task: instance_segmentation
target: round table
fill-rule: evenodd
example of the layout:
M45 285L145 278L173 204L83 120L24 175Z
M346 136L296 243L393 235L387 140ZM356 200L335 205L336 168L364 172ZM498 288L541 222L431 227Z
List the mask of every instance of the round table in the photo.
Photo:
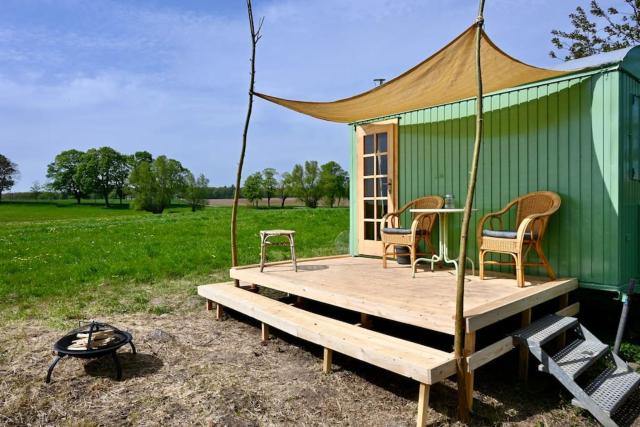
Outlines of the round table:
M438 215L439 221L439 253L434 255L430 258L417 258L412 265L412 277L415 277L416 269L418 262L431 262L431 270L434 271L434 263L442 261L449 264L453 264L457 273L458 265L458 261L455 259L450 259L448 255L448 245L447 241L448 231L448 215L455 213L463 213L465 209L458 208L423 209L417 208L415 209L410 209L410 212L415 213L434 213ZM471 263L472 269L472 275L475 275L475 266L472 259L468 257L466 259Z

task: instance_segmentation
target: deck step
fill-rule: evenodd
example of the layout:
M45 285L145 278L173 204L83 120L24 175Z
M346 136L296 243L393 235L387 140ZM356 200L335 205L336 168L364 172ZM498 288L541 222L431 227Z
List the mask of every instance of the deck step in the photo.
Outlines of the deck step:
M598 404L603 411L610 415L619 407L623 404L626 399L640 384L640 375L631 370L623 370L614 366L606 369L584 388L585 392Z
M514 333L513 337L529 349L541 364L539 369L552 375L574 396L573 404L587 410L602 424L607 427L619 426L612 415L619 416L616 412L640 385L640 375L631 370L623 360L611 352L610 347L600 341L574 318L555 315L549 315ZM572 329L577 338L553 355L548 354L544 344L563 333ZM576 378L589 370L594 371L595 378L586 386L578 385ZM600 372L596 371L600 367L594 363L604 357L610 366Z
M553 314L544 317L524 328L514 333L512 336L520 341L525 341L530 345L536 345L540 346L563 333L577 326L578 322L577 318L560 316Z
M447 352L364 328L301 309L262 295L248 291L230 284L199 285L198 290L199 295L222 306L242 313L286 333L332 350L416 380L425 384L433 384L455 374L455 359L452 353Z
M605 355L609 347L605 344L599 341L577 339L556 353L552 358L568 375L575 379L576 378L604 355Z

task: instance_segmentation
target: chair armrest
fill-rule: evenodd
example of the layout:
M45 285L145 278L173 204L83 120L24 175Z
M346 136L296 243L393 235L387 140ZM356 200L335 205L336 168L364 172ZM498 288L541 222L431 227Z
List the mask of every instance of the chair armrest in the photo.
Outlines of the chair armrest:
M394 212L390 212L384 215L381 222L381 227L380 231L382 232L382 228L385 228L388 221L392 218L399 218L399 217L402 212L400 211L396 211Z
M523 241L526 233L529 231L531 232L532 240L536 230L536 223L539 223L541 221L546 221L550 217L551 213L545 212L546 213L534 214L530 215L524 218L518 228L517 233L516 239L519 241ZM543 227L538 231L538 239L542 237ZM544 223L541 225L544 226Z
M476 239L478 247L480 247L482 243L482 232L487 221L490 221L489 224L492 230L492 219L498 219L500 229L503 229L503 225L502 216L510 210L517 202L517 199L507 204L504 208L498 211L488 213L483 216L478 222L476 228Z
M418 228L423 221L426 217L434 216L437 214L431 213L421 213L417 215L416 216L413 221L411 226L411 230L413 238L415 239L416 233L417 235Z

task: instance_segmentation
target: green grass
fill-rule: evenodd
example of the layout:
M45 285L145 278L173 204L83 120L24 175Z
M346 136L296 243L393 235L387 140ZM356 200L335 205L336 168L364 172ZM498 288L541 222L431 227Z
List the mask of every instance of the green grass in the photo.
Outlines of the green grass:
M124 209L109 209L96 205L89 206L53 203L1 203L0 211L0 318L9 319L39 318L50 319L90 318L94 313L144 311L157 314L171 311L171 298L193 295L197 284L227 279L230 262L229 237L230 208L212 208L193 213L186 208L175 208L158 215ZM238 218L239 260L241 264L254 263L259 259L259 229L290 228L297 230L296 244L299 257L319 256L346 252L346 239L348 227L348 209L250 209L242 208ZM288 253L274 247L272 259L283 259Z

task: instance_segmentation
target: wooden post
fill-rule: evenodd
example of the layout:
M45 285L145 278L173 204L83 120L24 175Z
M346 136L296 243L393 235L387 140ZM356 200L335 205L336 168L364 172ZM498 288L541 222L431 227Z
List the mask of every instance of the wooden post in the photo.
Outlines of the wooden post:
M427 418L429 402L429 397L430 385L422 383L420 383L419 388L418 410L416 427L422 427L426 426L427 422Z
M261 340L263 344L266 344L268 342L269 338L269 325L265 323L262 323L261 326Z
M561 310L567 307L569 302L569 294L567 293L562 295L559 298L559 309ZM564 332L558 337L557 342L557 346L558 350L565 347L566 345L566 332Z
M332 361L333 351L330 349L325 347L323 353L323 373L327 374L331 372L332 368Z
M211 311L213 308L213 301L212 301L208 299L206 301L206 309L207 311Z
M372 324L371 318L370 318L368 314L364 313L361 313L360 316L360 323L363 328L367 328L367 329L371 328Z
M468 370L465 380L466 394L467 402L469 411L471 411L473 406L474 375L474 372ZM467 332L465 335L465 344L464 351L465 357L468 357L475 352L476 338L476 332Z
M519 348L519 378L523 381L528 382L529 358L529 348L525 344L521 344ZM521 327L525 327L530 325L531 321L531 317L532 309L530 308L521 313Z
M217 321L221 321L223 317L223 307L221 304L217 304L216 307L216 313L215 317Z
M484 18L483 19L484 0L479 0L478 15L476 19L475 62L477 88L476 105L476 125L473 152L461 228L456 286L455 326L454 347L458 388L458 416L462 422L469 422L469 406L467 402L467 388L465 384L467 375L467 363L464 354L465 323L464 314L464 293L468 236L476 184L483 130L483 91L481 61L481 46Z

